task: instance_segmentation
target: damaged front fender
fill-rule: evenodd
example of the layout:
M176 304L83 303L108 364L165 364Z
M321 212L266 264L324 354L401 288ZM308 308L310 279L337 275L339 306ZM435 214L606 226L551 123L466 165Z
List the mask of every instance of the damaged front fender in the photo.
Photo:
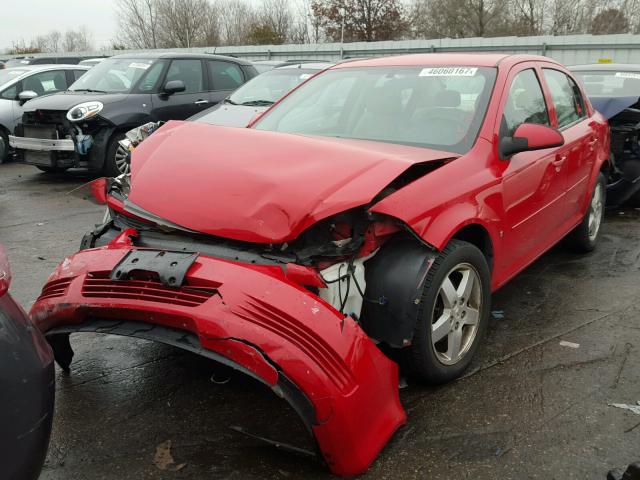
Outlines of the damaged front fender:
M167 286L144 272L130 273L125 280L112 279L111 272L134 248L124 245L82 251L64 261L52 275L31 311L32 319L51 339L59 360L65 334L87 330L102 331L94 327L98 324L109 333L131 334L142 338L157 327L173 333L175 346L193 348L259 379L291 403L314 435L320 452L334 474L348 476L363 473L396 430L406 422L406 416L399 402L397 365L383 355L354 320L341 314L317 296L289 280L281 268L242 264L199 255L187 272L181 285Z

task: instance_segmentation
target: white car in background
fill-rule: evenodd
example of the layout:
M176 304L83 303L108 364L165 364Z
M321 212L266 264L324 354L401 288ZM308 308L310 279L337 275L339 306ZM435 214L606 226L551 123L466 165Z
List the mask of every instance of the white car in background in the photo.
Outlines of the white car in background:
M7 160L9 153L9 147L8 136L13 134L15 126L21 121L23 112L23 105L28 101L34 98L59 92L65 90L86 72L90 67L79 65L70 65L55 64L51 65L28 65L4 69L0 70L0 164Z

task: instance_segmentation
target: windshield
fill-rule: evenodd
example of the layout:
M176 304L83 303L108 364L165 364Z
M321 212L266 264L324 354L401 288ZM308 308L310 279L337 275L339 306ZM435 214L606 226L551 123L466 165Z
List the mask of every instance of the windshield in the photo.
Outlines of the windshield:
M287 97L258 121L254 128L288 133L379 141L440 149L460 153L468 151L475 142L490 97L496 74L496 69L484 67L440 66L436 67L394 67L340 68L322 73Z
M295 68L284 68L269 71L256 77L234 92L229 98L229 103L240 105L250 105L254 106L269 105L274 103L289 91L305 80L309 78L319 70L314 69Z
M105 93L129 93L143 75L157 61L150 59L121 58L119 59L108 59L101 62L89 70L68 89L72 91L90 91Z
M0 70L0 86L1 86L17 78L21 75L28 72L26 70L15 68L6 69Z
M608 71L583 71L581 72L573 72L576 77L581 81L588 96L632 97L640 97L640 72Z

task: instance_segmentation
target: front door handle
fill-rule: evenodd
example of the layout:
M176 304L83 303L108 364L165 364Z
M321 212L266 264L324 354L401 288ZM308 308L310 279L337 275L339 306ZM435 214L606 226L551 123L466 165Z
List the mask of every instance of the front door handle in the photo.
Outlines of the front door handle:
M599 139L595 138L588 142L588 144L590 151L594 151L595 147L598 142L598 140Z
M209 101L207 100L202 100L202 99L194 102L195 105L204 105L209 103Z
M560 171L562 166L565 162L567 160L567 156L565 155L558 155L554 161L552 162L555 168L556 172Z

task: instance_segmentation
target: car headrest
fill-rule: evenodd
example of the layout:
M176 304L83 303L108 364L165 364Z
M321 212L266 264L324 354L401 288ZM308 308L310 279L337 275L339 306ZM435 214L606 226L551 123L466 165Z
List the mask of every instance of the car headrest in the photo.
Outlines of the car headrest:
M65 74L63 73L58 73L54 78L54 85L56 90L66 90L67 87L66 83Z
M441 107L456 108L460 106L461 102L461 96L459 92L451 90L443 90L436 96L435 101L436 107Z

